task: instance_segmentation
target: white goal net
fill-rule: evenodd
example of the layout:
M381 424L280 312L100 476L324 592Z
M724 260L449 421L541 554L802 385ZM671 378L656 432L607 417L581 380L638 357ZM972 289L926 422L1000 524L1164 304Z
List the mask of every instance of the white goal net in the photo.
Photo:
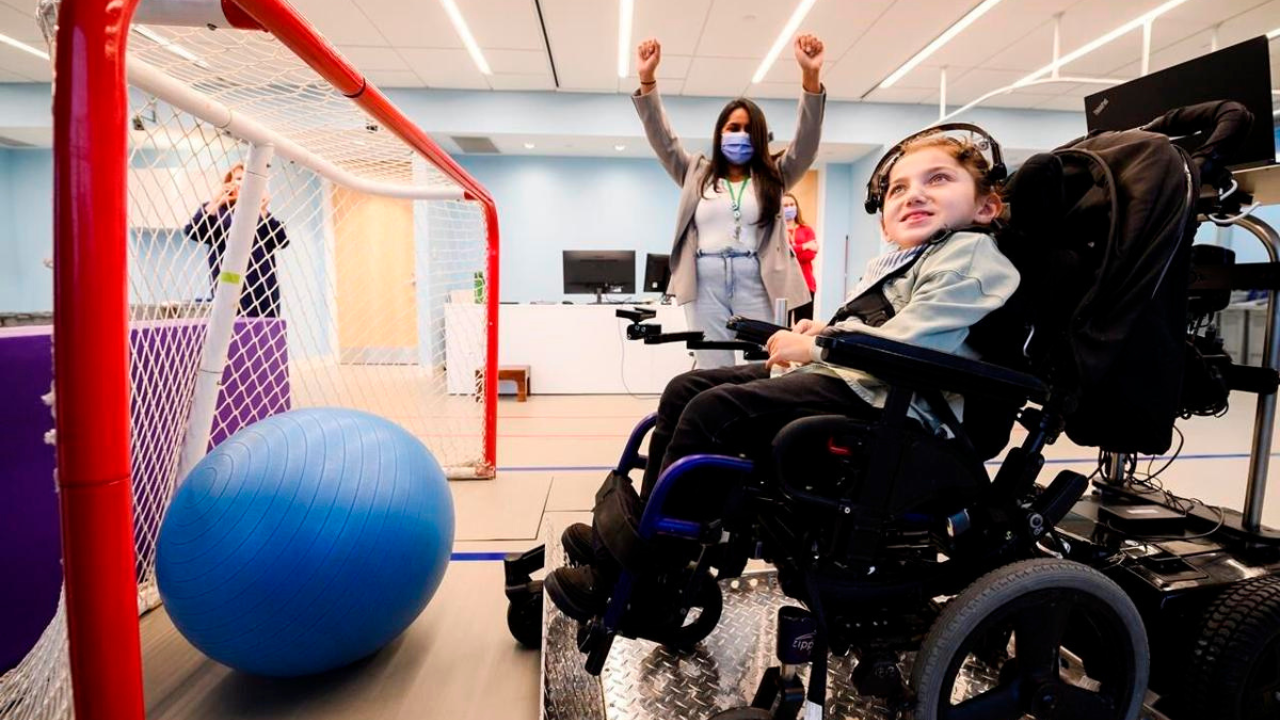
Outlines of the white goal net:
M128 275L130 307L132 470L140 613L154 606L154 547L160 523L176 485L193 460L239 429L264 417L299 407L340 406L364 410L394 420L422 440L452 477L485 477L493 473L492 407L487 401L483 373L492 315L490 272L497 260L482 204L467 199L455 179L369 115L267 32L134 25L129 38L129 103L128 199ZM61 607L44 634L20 665L0 678L0 719L17 720L71 716L65 621ZM42 6L47 36L57 3ZM240 213L247 232L233 233L233 222Z

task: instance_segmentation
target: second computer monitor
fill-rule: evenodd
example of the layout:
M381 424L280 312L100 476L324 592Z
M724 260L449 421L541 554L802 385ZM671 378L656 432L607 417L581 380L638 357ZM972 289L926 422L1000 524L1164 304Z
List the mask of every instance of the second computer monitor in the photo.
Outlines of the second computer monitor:
M648 253L646 259L643 292L655 292L666 294L670 279L669 255Z
M635 251L578 251L563 251L563 282L565 294L576 294L585 293L596 294L598 303L604 293L635 293Z

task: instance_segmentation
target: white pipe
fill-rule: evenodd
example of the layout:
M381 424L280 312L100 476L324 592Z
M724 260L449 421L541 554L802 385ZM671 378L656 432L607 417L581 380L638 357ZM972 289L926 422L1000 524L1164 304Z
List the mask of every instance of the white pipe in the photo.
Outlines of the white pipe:
M1060 12L1053 16L1054 21L1053 32L1053 47L1052 64L1053 68L1051 76L1054 79L1058 79L1060 67L1058 62L1060 55L1061 40L1060 36L1062 13Z
M127 65L129 83L155 96L177 108L227 131L251 144L274 145L277 154L309 169L337 184L368 194L397 198L431 200L463 200L464 194L460 187L433 188L374 181L359 177L304 148L272 129L246 116L236 113L225 105L195 90L146 62L129 57Z
M939 119L938 124L945 122L971 109L994 96L1009 93L1016 90L1043 84L1063 83L1082 84L1115 85L1126 81L1119 79L1080 77L1051 77L1025 82L1016 82L989 92Z
M224 250L218 269L218 279L195 387L190 415L180 461L178 483L182 482L207 451L229 349L243 289L243 281L256 237L262 197L267 185L269 168L274 149L270 144L251 144L245 165L243 179L232 214L232 220ZM205 219L213 224L220 221L216 210Z
M233 27L223 12L221 0L140 0L132 21L137 24L190 27L207 27L220 29Z
M945 117L946 113L946 103L947 75L946 68L945 66L940 69L940 89L939 112L940 123L942 117Z
M1143 24L1141 70L1141 76L1145 76L1149 74L1151 47L1152 25L1154 21L1149 19Z

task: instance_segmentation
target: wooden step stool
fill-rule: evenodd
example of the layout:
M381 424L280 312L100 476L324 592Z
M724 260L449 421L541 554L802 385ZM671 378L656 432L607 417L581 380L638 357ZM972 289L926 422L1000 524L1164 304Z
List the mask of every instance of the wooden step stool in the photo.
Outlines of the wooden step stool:
M517 402L525 402L529 393L530 371L530 366L526 365L519 366L500 366L498 370L498 381L512 381L517 384ZM479 368L476 373L478 387L482 385L484 370Z

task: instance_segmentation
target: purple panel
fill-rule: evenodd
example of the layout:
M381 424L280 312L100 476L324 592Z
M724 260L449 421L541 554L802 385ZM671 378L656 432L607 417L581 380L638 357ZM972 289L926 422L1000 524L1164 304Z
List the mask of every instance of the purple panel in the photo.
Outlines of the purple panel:
M48 326L0 328L0 373L5 378L4 385L12 389L0 406L0 674L17 664L27 653L56 611L61 579L57 494L53 475L54 448L44 443L44 434L53 427L52 414L39 397L49 391L52 378L52 357Z
M53 476L55 450L43 442L43 434L52 427L51 413L39 398L51 387L52 367L49 325L0 329L0 372L17 395L0 404L0 589L0 674L14 666L25 656L55 612L61 579L57 497ZM249 423L290 409L285 321L271 318L243 318L236 320L211 447ZM205 324L176 320L151 322L132 329L134 404L172 404L162 394L183 391L193 365L174 362L175 357L191 358L203 337ZM153 514L168 493L163 481L177 463L187 413L164 414L144 411L134 430L135 467L144 469L134 476L135 503L144 514ZM137 539L142 551L147 553L155 540L140 533Z

